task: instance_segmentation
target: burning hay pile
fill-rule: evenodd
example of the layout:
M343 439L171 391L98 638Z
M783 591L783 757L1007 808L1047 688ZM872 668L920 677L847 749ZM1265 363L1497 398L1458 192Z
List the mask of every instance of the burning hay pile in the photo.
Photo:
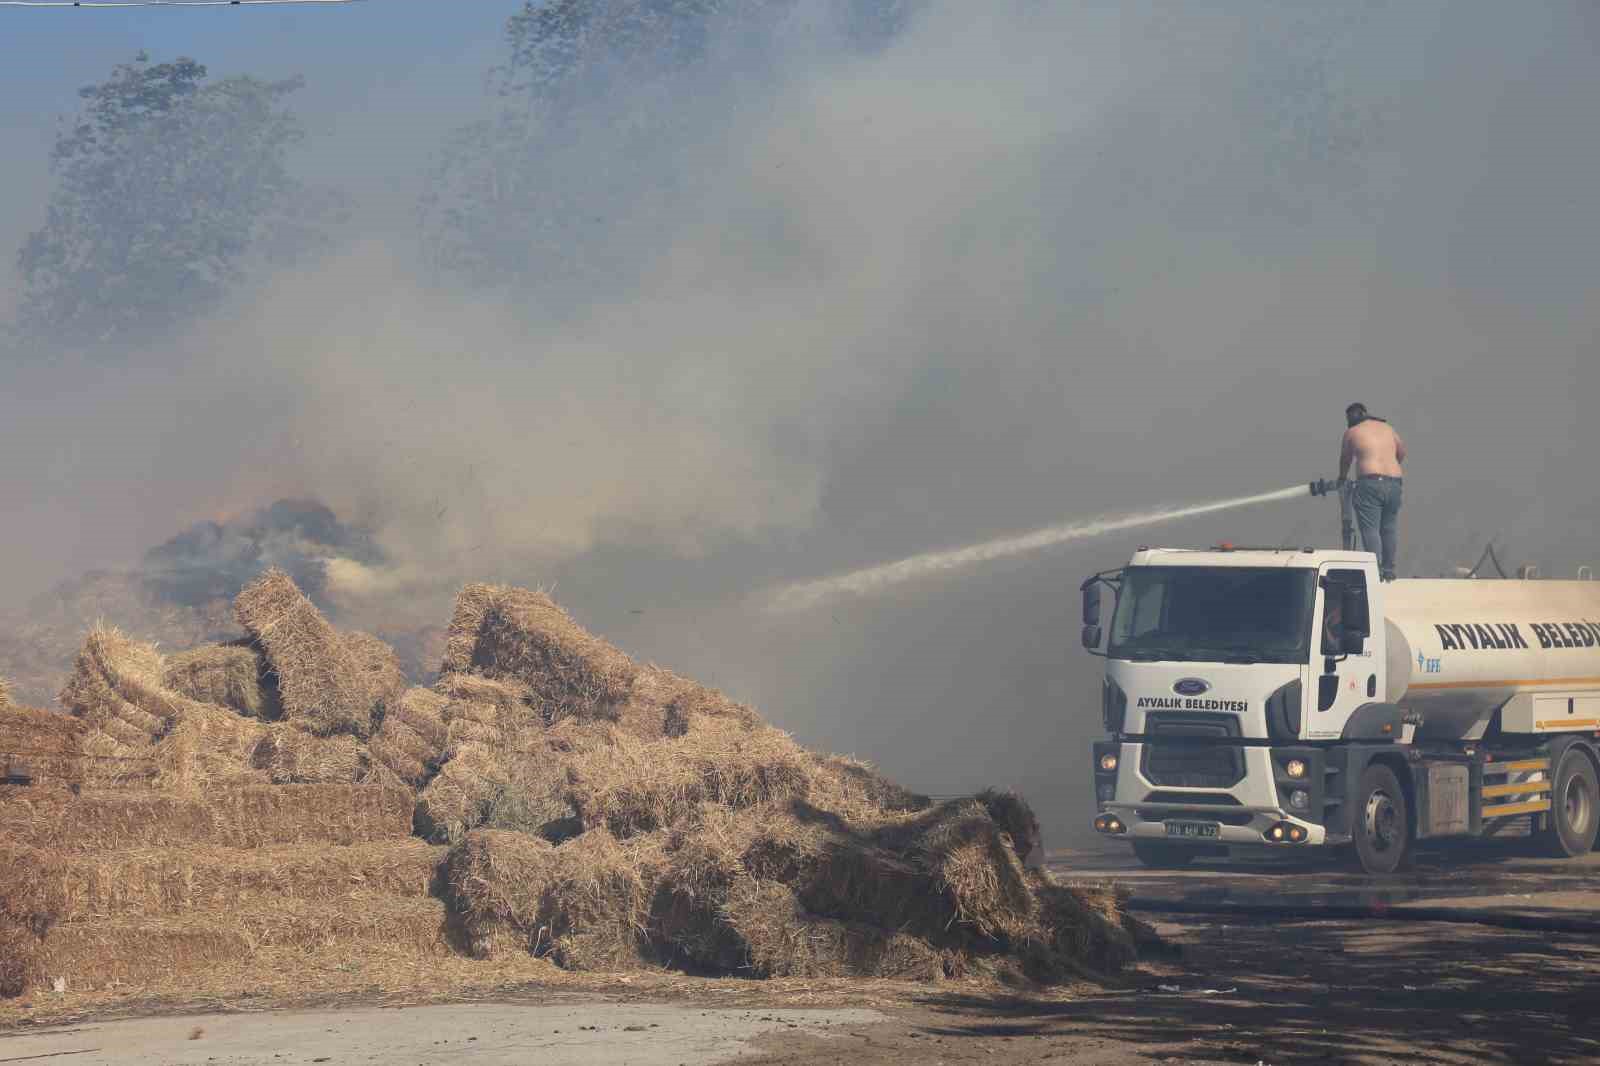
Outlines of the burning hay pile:
M483 729L446 750L440 772L421 793L418 822L438 840L454 843L445 880L474 952L524 950L577 970L653 964L764 976L894 976L927 979L973 972L1019 971L1040 980L1121 968L1133 957L1132 927L1117 914L1116 901L1059 886L1025 862L1039 845L1038 824L1021 798L1000 791L938 805L899 788L855 760L816 755L719 693L633 660L581 628L545 594L476 584L463 589L452 623L441 691L493 682L515 686Z
M428 954L451 949L479 958L544 958L572 971L661 967L766 977L861 976L927 980L966 975L1026 976L1043 982L1120 969L1132 959L1136 924L1122 916L1115 896L1061 886L1027 862L1039 846L1038 824L1022 799L1001 791L934 805L853 759L815 754L726 696L656 666L638 663L583 628L543 592L470 584L459 594L440 677L432 687L407 687L393 653L379 639L335 630L285 574L270 571L242 591L235 607L248 639L168 656L107 628L92 631L61 699L71 716L0 707L0 738L54 746L60 782L92 785L93 754L149 763L149 788L0 789L0 854L42 872L33 889L0 894L0 992L15 991L66 965L122 975L138 972L133 954L181 967L189 956L160 937L202 944L193 964L266 934L223 912L230 894L247 899L276 942L317 944L305 906L343 908L341 892L296 881L319 870L349 879L357 909L370 891L402 892L392 923L351 911L337 936L402 939ZM176 913L197 915L207 935L185 933Z

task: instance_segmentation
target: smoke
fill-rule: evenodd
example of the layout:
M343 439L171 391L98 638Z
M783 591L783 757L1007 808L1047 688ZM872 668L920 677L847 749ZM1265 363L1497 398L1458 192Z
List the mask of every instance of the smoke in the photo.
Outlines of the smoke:
M449 130L491 107L456 89L431 109L373 88L409 47L426 54L428 28L303 69L320 108L303 166L314 180L373 192L350 237L322 260L264 280L169 347L95 364L67 355L8 369L0 416L8 547L0 575L19 598L66 572L125 561L183 528L284 498L318 500L368 547L315 540L325 598L348 617L439 623L460 580L539 582L627 650L725 686L810 742L860 752L916 786L942 793L999 782L1029 788L1058 829L1082 820L1087 739L1098 731L1094 665L1072 650L1080 578L1124 559L1133 544L1112 535L1048 556L1022 556L798 617L752 611L751 591L1049 525L1064 514L1125 514L1160 500L1243 494L1260 485L1334 476L1343 406L1357 399L1396 423L1411 445L1402 558L1406 572L1437 572L1496 536L1549 573L1567 573L1594 552L1596 425L1581 400L1596 395L1600 217L1586 207L1600 170L1586 107L1597 91L1592 14L1574 7L1270 4L1220 7L937 2L878 49L845 48L811 3L758 41L731 41L702 69L640 89L621 79L578 112L577 137L535 174L561 203L558 281L495 292L430 272L396 188L419 188ZM1337 542L1337 507L1323 502L1181 520L1162 530L1166 541ZM671 113L670 133L640 148L628 122ZM245 70L275 76L298 55L238 53ZM512 6L473 13L491 41ZM371 160L353 147L372 129L391 131ZM427 73L476 85L481 68Z
M1059 524L1025 534L991 540L957 549L919 554L903 560L812 581L792 584L776 591L769 601L770 610L789 611L815 608L839 596L884 594L900 583L963 571L979 564L1030 553L1084 539L1265 503L1302 498L1310 494L1307 486L1294 486L1280 490L1200 504L1159 509L1132 515Z

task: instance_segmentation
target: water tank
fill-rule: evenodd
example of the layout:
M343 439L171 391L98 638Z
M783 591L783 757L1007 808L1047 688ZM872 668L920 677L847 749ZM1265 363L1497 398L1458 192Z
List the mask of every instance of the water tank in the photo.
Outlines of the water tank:
M1388 646L1388 701L1419 711L1424 719L1417 736L1435 739L1476 739L1486 729L1495 711L1519 694L1600 694L1600 583L1585 581L1417 579L1384 584L1379 595Z

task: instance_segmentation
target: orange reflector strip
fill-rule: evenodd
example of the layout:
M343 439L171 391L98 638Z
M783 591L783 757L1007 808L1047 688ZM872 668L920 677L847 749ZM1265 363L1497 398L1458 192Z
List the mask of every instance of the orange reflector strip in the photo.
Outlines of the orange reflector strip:
M1493 806L1487 806L1482 809L1482 817L1487 818L1503 817L1527 813L1543 812L1550 810L1550 802L1547 798L1541 800Z
M1502 796L1549 792L1552 784L1546 780L1541 782L1529 782L1484 786L1480 792L1485 798Z

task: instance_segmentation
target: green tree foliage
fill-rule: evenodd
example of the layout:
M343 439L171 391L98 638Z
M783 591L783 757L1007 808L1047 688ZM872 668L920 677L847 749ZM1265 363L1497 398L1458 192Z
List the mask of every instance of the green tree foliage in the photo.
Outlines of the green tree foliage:
M18 321L24 339L80 346L147 340L211 307L253 262L278 260L302 250L313 237L322 208L312 208L286 166L287 152L303 135L298 121L281 104L302 80L266 82L245 76L207 82L207 68L189 58L155 64L142 52L132 62L116 67L107 81L80 90L84 110L57 137L51 160L56 183L43 227L27 238L17 258L26 289Z

